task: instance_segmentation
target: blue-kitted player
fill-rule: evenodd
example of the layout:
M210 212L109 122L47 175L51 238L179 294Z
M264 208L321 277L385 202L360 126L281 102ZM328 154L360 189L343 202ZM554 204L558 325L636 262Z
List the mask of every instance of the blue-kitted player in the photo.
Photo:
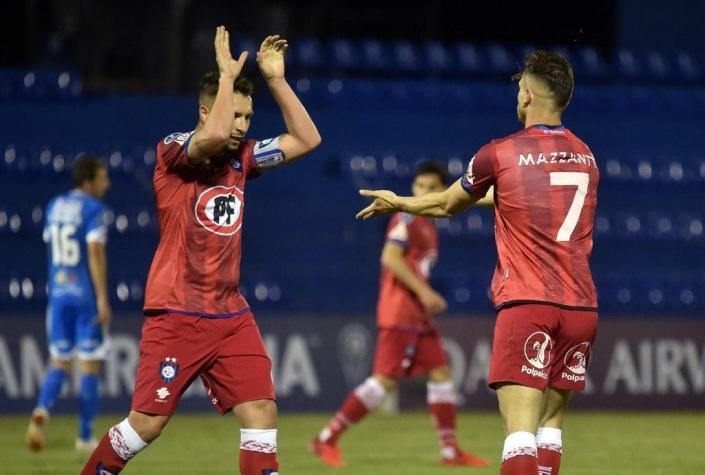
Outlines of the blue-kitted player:
M46 431L49 415L67 377L73 369L73 360L76 355L80 363L79 432L76 442L76 450L93 450L96 444L92 434L92 427L98 408L100 371L108 348L107 327L112 315L108 299L106 249L107 227L104 221L105 207L100 200L110 187L107 167L99 157L85 156L76 160L72 168L75 188L52 199L46 208L43 237L48 249L48 285L47 332L51 361L51 367L45 378L27 430L26 443L31 450L38 451L45 445Z

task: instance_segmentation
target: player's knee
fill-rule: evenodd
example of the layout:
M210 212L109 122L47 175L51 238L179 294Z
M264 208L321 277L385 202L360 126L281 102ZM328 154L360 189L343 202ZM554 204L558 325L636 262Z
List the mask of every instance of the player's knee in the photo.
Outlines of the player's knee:
M272 400L266 399L250 401L240 404L234 408L234 413L242 422L243 428L256 429L267 429L276 427L277 413L276 403Z
M438 383L448 381L451 379L451 372L449 366L441 366L443 367L436 368L430 371L429 375L429 379L431 382Z
M375 374L374 377L384 388L387 392L391 391L395 389L397 384L396 380L387 376L380 374Z
M169 420L169 416L154 415L150 415L134 411L131 411L128 418L129 424L144 442L149 443L156 439L160 435L162 430Z
M72 360L54 359L52 361L53 366L64 371L64 372L69 373L72 371Z

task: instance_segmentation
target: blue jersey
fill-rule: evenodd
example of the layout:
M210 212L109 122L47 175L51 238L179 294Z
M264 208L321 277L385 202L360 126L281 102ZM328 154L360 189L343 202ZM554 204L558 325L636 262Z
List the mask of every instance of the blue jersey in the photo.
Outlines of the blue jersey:
M89 267L87 247L89 242L98 242L105 243L107 239L107 228L104 222L105 206L97 199L80 190L74 190L51 199L46 209L43 236L48 248L49 279L49 301L59 298L68 298L75 301L95 305L95 294Z

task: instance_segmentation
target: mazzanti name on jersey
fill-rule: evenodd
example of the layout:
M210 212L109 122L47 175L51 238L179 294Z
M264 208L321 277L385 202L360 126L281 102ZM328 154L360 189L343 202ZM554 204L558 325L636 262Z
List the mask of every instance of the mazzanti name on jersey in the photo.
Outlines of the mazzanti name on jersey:
M551 152L547 153L539 152L535 157L533 153L523 154L519 154L518 159L518 166L525 166L547 164L566 163L583 164L590 165L597 168L596 162L593 155L561 151L563 152Z

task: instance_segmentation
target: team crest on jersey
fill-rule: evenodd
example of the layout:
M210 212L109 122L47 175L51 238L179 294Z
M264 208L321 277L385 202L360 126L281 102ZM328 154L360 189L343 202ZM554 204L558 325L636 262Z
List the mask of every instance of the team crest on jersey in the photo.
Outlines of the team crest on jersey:
M589 357L591 346L589 342L583 342L573 347L566 353L564 361L566 367L572 372L577 375L582 375L586 373L587 365Z
M196 202L195 207L195 214L197 222L206 229L216 234L223 236L230 236L236 233L240 230L242 222L242 208L244 195L243 191L236 187L215 186L208 189L201 193Z
M525 342L524 349L526 359L531 365L538 369L544 369L550 364L551 352L553 344L551 337L547 333L538 331L530 335Z
M169 383L174 380L178 373L179 365L175 357L167 357L160 363L160 375L162 379L165 383Z

